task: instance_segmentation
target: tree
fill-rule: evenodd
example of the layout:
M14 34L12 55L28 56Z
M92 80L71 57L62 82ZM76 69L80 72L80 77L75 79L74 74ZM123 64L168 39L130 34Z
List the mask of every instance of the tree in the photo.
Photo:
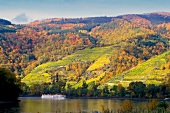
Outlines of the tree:
M71 92L71 87L73 87L69 84L67 84L67 85L66 89L67 87L66 91L68 96L70 96Z
M131 82L128 87L129 88L127 88L129 92L131 95L132 98L133 96L136 97L140 97L140 98L144 96L145 95L146 85L141 82Z
M20 91L21 93L20 84L20 80L16 78L16 75L9 70L4 68L0 68L0 92L1 90L0 96L0 100L15 100L18 98Z
M107 85L102 89L102 93L101 96L103 96L107 97L109 94L108 86Z
M21 83L21 88L22 92L21 95L23 96L24 95L28 95L29 91L29 86L26 85L26 83Z
M85 81L83 81L82 88L81 87L82 91L81 92L83 96L86 96L88 91L88 86Z
M42 94L42 90L40 89L42 89L40 84L32 84L30 87L30 92L32 96L41 96Z
M149 84L146 89L146 97L149 98L156 98L157 94L159 91L158 87L153 84Z
M117 88L117 92L119 96L120 97L126 96L125 95L125 88L121 85L123 84L118 84Z
M47 83L43 83L42 85L41 83L41 88L42 94L49 94L50 92L50 87L48 86L51 86Z
M119 86L115 85L110 89L112 95L114 96L118 96L118 91L117 90L118 88L117 87Z
M93 82L88 86L88 89L87 96L97 96L99 91L97 88L99 85L98 85Z

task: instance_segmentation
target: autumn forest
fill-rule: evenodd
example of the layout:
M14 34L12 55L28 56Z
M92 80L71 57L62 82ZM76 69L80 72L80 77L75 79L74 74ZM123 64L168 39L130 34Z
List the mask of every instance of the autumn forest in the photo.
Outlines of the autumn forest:
M78 18L54 18L34 21L28 24L21 24L16 25L4 19L0 19L0 67L4 67L9 69L16 74L17 78L21 80L22 84L22 88L24 91L23 95L40 95L43 93L50 93L46 89L42 90L37 93L34 89L40 89L39 85L56 89L60 89L59 93L66 92L73 96L75 89L78 93L74 94L78 96L83 96L83 90L84 94L89 96L98 95L103 96L107 93L106 95L124 96L128 94L133 97L146 97L150 98L155 97L168 97L170 77L170 53L169 49L170 43L170 13L162 12L155 12L157 13L141 14L135 14L123 15L115 17L100 17ZM149 92L145 94L142 93L133 95L130 88L135 84L139 84L148 91L150 87L159 88L166 88L165 92L166 96L162 94L160 95L151 95ZM86 92L85 89L92 90L99 89L99 94L92 94L92 92ZM160 89L157 94L164 90ZM130 91L132 93L125 93ZM73 90L67 90L71 88Z

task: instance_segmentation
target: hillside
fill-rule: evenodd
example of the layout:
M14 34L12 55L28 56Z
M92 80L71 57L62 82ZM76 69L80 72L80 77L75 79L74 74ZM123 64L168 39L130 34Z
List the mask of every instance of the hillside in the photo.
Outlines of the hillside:
M66 80L67 84L71 84L72 86L76 88L81 86L83 82L81 81L86 79L86 83L90 84L90 83L94 82L99 84L103 84L104 83L108 80L113 77L113 78L118 76L119 78L119 74L130 69L134 67L141 62L147 60L151 57L155 55L158 55L166 50L162 48L167 46L165 40L162 39L162 37L157 37L150 35L147 40L147 38L141 39L141 37L135 38L135 40L128 40L128 42L120 43L123 45L118 48L117 50L118 46L112 46L89 48L85 48L87 49L77 51L77 52L67 56L56 62L51 62L40 65L37 67L30 73L25 77L21 80L24 82L28 84L29 85L37 83L42 84L40 83L47 82L52 82L52 77L56 75L57 73L59 76L59 80ZM164 44L160 50L157 48L160 48L159 42L161 45L161 42L163 42L162 44ZM151 49L151 51L147 51L145 50L146 48ZM137 52L139 56L137 56L136 51L140 51L140 54ZM138 75L136 78L143 80L139 76ZM131 45L133 43L137 45ZM116 84L119 82L115 82ZM150 54L146 53L149 52ZM154 48L151 47L153 46ZM159 82L160 83L163 81ZM153 83L155 82L150 82Z
M73 87L78 87L82 85L82 81L85 81L90 84L93 83L102 84L109 80L110 78L119 77L118 75L127 71L157 55L157 56L169 50L170 28L170 17L169 13L163 12L155 12L157 13L141 14L135 14L123 15L115 17L99 17L77 18L54 18L31 22L32 23L21 25L12 25L8 22L2 23L0 30L0 67L6 67L13 71L17 75L23 79L22 81L30 85L33 83L51 82L56 74L61 75L61 80L73 85ZM159 84L156 82L152 81L152 83Z
M124 41L130 38L134 38L140 36L155 34L155 32L153 30L143 27L143 25L139 25L138 27L138 23L134 24L133 22L130 22L126 20L122 19L117 19L113 20L113 21L109 23L101 24L101 25L97 27L92 29L91 34L94 37L98 37L100 45L101 44L105 44L107 45L112 44L116 44L122 42L120 41Z
M106 84L110 86L117 85L117 84L121 84L126 87L127 87L130 82L135 81L141 81L146 84L156 84L156 85L160 84L164 82L169 78L170 70L169 65L170 59L170 51L169 51L157 56L156 56L148 60L147 61L142 63L131 69L120 74L115 77L112 78L105 83Z
M87 48L83 50L80 50L75 53L71 55L69 55L56 62L51 62L40 65L37 67L30 73L24 78L23 77L22 81L28 84L36 83L51 82L51 76L55 76L55 72L59 74L59 78L62 79L64 78L72 82L76 82L76 77L77 79L79 75L77 72L77 70L75 70L70 71L70 70L65 68L71 67L70 68L74 66L86 64L87 62L87 66L84 67L86 69L84 70L83 67L83 66L80 67L82 68L78 70L79 71L83 69L83 70L85 71L81 73L81 74L85 72L86 70L88 71L92 71L96 68L98 68L102 67L107 63L109 63L109 59L113 50L113 49L110 45L109 47L105 47L91 48L93 49ZM102 59L102 62L99 62L100 59ZM68 65L73 65L71 66ZM89 66L88 64L89 62ZM95 61L97 62L94 62ZM98 66L95 66L96 65Z

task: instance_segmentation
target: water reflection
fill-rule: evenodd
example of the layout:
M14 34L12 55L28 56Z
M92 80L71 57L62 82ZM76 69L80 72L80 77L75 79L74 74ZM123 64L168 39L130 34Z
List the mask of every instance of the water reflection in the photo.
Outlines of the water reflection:
M102 107L101 106L103 105L111 110L115 111L120 108L123 101L123 100L105 99L71 99L59 100L55 100L36 98L20 98L21 101L18 103L4 104L0 104L0 112L5 113L57 113L68 113L72 112L77 113L81 111L83 113L92 113L92 111L102 111ZM137 105L139 101L134 101L135 105ZM143 101L146 102L148 101ZM169 101L168 103L170 104Z
M33 112L38 113L60 112L64 112L62 113L69 112L77 112L81 111L88 112L97 111L101 111L102 105L105 106L111 110L115 110L119 108L122 102L121 100L103 99L75 99L57 100L44 99L38 98L21 98L21 101L20 106L21 112L27 112L31 113Z

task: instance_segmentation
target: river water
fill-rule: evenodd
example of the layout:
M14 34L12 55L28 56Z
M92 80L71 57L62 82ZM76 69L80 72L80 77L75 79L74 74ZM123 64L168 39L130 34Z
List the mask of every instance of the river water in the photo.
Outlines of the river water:
M112 99L71 99L59 100L55 100L36 98L19 98L20 102L18 103L8 104L10 103L0 103L0 112L5 113L68 113L72 112L77 113L91 113L95 111L102 111L102 107L100 106L104 106L114 111L120 108L123 101L122 100ZM137 105L139 101L134 101L135 105ZM167 103L170 104L170 102Z

